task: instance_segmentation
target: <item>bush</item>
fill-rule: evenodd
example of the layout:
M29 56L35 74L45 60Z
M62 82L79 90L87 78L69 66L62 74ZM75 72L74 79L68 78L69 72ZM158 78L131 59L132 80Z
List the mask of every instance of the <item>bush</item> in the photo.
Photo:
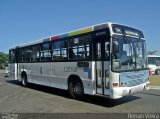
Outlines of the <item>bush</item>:
M6 65L7 66L8 65L9 57L9 55L2 52L0 52L0 69L4 69Z

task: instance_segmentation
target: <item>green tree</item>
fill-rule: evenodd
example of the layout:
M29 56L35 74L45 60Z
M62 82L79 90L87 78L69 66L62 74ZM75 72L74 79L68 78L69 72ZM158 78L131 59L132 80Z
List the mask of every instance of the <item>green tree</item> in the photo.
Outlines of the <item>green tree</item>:
M9 54L8 54L1 52L0 53L0 68L4 68L5 65L6 67L9 61Z

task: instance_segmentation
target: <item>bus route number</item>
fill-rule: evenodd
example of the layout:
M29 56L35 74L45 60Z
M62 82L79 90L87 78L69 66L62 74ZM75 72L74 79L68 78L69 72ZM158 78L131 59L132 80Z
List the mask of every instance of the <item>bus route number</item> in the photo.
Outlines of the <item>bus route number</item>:
M77 67L73 67L67 66L69 67L64 67L64 72L68 73L69 72L77 72Z

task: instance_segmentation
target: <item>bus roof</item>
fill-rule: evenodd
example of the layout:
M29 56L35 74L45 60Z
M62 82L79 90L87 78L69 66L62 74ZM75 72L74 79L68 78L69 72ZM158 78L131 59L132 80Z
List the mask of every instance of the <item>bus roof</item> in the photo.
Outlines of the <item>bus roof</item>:
M51 37L46 38L31 42L23 44L24 45L20 45L10 48L10 50L15 49L17 47L24 47L29 45L33 45L39 43L41 43L49 41L56 40L68 37L79 35L81 34L90 32L99 30L107 28L110 28L108 27L112 25L112 24L125 27L127 28L131 28L135 30L136 30L142 34L143 34L141 31L136 29L132 27L129 27L125 25L115 23L107 22L105 23L103 23L91 26L76 30L61 34L57 35L49 36Z

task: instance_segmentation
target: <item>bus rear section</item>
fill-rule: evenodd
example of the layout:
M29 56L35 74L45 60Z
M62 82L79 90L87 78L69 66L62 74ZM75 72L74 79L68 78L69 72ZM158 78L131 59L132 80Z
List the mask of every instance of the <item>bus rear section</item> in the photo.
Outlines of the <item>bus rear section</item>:
M14 49L10 49L9 52L9 58L10 62L8 68L9 70L8 75L13 78L15 78L17 81L18 77L18 60L17 62L18 58L17 60L18 57L18 53L17 48L12 48Z

